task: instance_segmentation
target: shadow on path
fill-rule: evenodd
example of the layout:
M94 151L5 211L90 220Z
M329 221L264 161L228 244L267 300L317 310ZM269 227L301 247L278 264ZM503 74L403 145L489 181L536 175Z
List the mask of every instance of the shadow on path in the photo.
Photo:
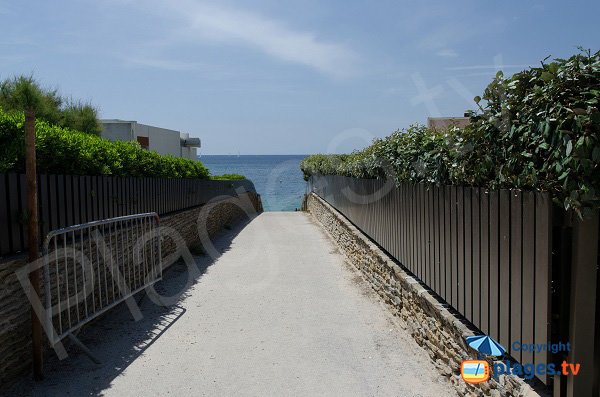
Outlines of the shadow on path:
M47 352L45 364L45 379L41 382L36 383L31 380L26 379L18 383L9 390L0 392L1 396L42 396L75 395L73 390L84 391L87 396L100 396L122 372L173 326L181 318L186 315L186 310L179 303L186 299L194 286L218 259L205 255L194 256L196 271L190 272L187 264L180 260L165 270L162 281L155 284L156 291L163 296L174 297L177 303L167 307L156 305L143 291L134 297L138 302L143 318L136 323L125 304L119 305L102 317L83 327L78 337L103 364L95 365L75 346L66 346L70 357L60 362L53 351ZM211 239L216 249L222 254L230 250L232 240L251 222L245 219L228 230L224 230ZM78 375L78 386L71 388L66 379L76 371ZM195 278L189 279L191 274L195 274ZM148 373L149 378L156 374Z

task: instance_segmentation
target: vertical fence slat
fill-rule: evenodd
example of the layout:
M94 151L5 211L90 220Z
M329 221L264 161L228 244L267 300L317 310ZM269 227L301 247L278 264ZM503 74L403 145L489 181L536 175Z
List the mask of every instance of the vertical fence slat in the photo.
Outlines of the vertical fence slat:
M480 250L481 272L480 276L481 314L481 324L480 329L487 334L491 334L490 325L490 274L490 234L491 226L489 202L490 204L490 195L485 189L479 188L480 198L480 230L481 234L480 243Z
M28 239L28 225L27 221L29 214L27 199L28 189L27 183L27 179L25 174L18 175L19 181L19 201L18 220L19 224L21 241L22 248L24 251L27 247Z
M401 237L401 247L402 257L401 262L405 267L407 264L407 248L408 242L407 235L407 224L406 197L406 184L402 184L399 189L400 189L399 204L401 211Z
M22 227L20 220L19 200L20 182L19 176L16 174L8 174L8 212L11 228L11 250L14 252L23 250L24 247L21 239Z
M551 273L552 247L551 222L551 202L548 195L539 193L535 195L535 303L535 316L534 343L547 343L550 339L550 309ZM534 360L536 364L543 363L548 363L550 358L546 352L542 352L534 354Z
M499 325L500 329L499 336L500 340L507 348L510 343L510 330L511 318L510 314L511 310L510 287L511 253L510 238L510 202L511 198L510 191L506 190L500 190L500 256L499 269L500 287L499 308L500 312Z
M67 214L66 203L65 180L66 179L65 175L57 175L57 187L56 194L57 194L56 198L58 206L58 220L59 228L66 227L67 223L66 212Z
M457 290L458 304L457 308L460 313L466 313L465 306L466 302L465 279L465 245L464 238L465 240L464 221L465 212L464 197L464 188L461 186L456 188L457 194L457 199L456 203L457 207L456 214L457 212L457 272L458 270L457 279Z
M80 181L80 176L72 176L72 191L71 195L74 208L73 217L73 224L81 224L81 212L82 206L79 200L80 189L79 185Z
M425 194L425 190L423 184L418 184L418 206L419 228L419 244L417 254L419 259L419 263L420 279L425 281L427 276L426 271L426 267L425 263L426 259L426 253L425 230L425 220L424 216L426 203Z
M49 190L48 194L49 202L50 226L49 225L50 230L54 230L59 228L59 220L58 216L59 210L59 206L57 200L57 179L56 175L48 175L48 184Z
M481 242L481 236L480 201L480 188L471 188L471 226L472 238L471 242L472 246L472 254L471 258L472 268L472 320L475 325L481 329L481 267L484 265L480 258Z
M536 265L535 260L535 197L533 192L522 192L522 247L523 251L521 264L522 268L522 319L521 324L522 330L522 334L521 338L524 343L533 343L534 339L534 307L538 305L532 303L535 302L535 270ZM522 352L522 363L534 363L533 352Z
M2 225L0 228L0 255L8 254L11 250L10 246L10 242L9 231L12 229L7 212L8 211L7 198L8 191L7 186L7 179L5 174L0 174L0 225Z
M580 369L577 376L569 375L567 379L567 397L573 397L597 395L594 391L594 351L600 341L595 341L596 290L597 286L598 257L599 251L598 247L600 224L599 210L595 210L582 219L575 215L573 222L571 274L570 308L569 325L569 336L571 347L569 354L569 361L580 364Z
M75 208L73 200L73 178L70 174L65 177L65 203L66 221L65 226L69 226L74 224L74 216Z
M465 304L465 309L464 314L466 318L473 322L474 318L473 311L473 292L474 288L473 277L473 267L472 256L473 252L472 231L472 188L464 188L464 205L463 209L464 213L464 282Z
M451 228L452 220L451 216L452 210L452 195L450 186L444 186L444 245L445 247L444 264L445 277L444 298L447 303L451 304L452 298L452 242L451 238L452 232Z
M432 289L435 288L434 254L433 250L434 244L433 237L434 229L433 224L434 220L433 201L433 191L431 186L428 186L426 191L427 193L427 200L428 204L426 213L427 217L427 233L426 237L427 241L427 248L428 258L427 262L428 280L428 284Z
M40 221L40 241L44 241L44 239L50 230L50 220L49 215L50 209L48 205L48 175L42 174L38 176L38 204L40 211L38 218Z
M84 176L79 177L80 181L79 186L80 186L79 197L81 207L81 222L84 223L88 222L90 218L90 214L89 213L90 207L88 203L89 199L89 184L88 177Z
M520 190L512 190L510 196L511 204L510 240L509 238L510 248L510 316L511 320L509 341L524 341L521 334L522 328L522 282L523 278L522 267L522 252L523 248L522 227L522 195ZM515 352L512 348L512 343L509 342L507 347L511 355L522 363L522 351Z
M91 179L92 183L92 198L93 216L93 220L100 220L101 215L100 210L99 204L100 198L99 181L99 177L93 175Z
M458 308L458 265L458 231L457 198L457 186L450 186L451 200L451 231L450 235L451 247L451 289L451 305L456 308Z
M414 274L418 274L417 259L418 251L418 240L417 236L418 230L418 222L416 201L417 189L417 185L412 183L411 188L412 193L410 198L411 202L411 253L411 270Z
M489 221L490 225L489 238L489 330L489 334L496 340L500 340L499 329L499 307L500 303L499 296L499 255L500 245L499 236L500 230L499 219L499 192L489 191Z
M442 267L443 245L443 213L442 209L443 203L442 188L436 185L435 190L436 229L436 264L437 276L436 291L438 291L438 294L442 295L443 287L443 274Z

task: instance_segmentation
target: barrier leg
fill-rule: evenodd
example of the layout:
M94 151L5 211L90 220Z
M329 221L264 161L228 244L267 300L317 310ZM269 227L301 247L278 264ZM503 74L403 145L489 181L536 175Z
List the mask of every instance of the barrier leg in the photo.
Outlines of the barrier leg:
M101 361L72 333L69 333L68 336L71 341L80 348L85 355L88 356L89 359L96 364L100 365Z

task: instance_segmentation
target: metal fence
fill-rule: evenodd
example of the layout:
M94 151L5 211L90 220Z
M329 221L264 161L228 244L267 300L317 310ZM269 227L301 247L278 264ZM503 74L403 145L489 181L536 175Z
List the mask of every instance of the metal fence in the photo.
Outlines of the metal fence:
M162 215L204 204L213 198L222 195L236 196L236 189L241 187L246 191L256 191L251 181L233 181L189 179L133 178L102 176L49 175L38 175L38 194L40 229L40 235L45 236L50 231L73 225L120 216L150 212L155 212ZM27 247L27 215L25 174L0 174L0 242L0 256L24 251Z
M517 360L526 363L548 363L547 352L536 353L512 351L512 341L527 341L544 344L549 341L551 260L550 199L547 194L511 190L489 191L484 189L455 186L427 186L418 184L387 187L382 180L365 180L335 176L324 176L312 180L311 189L338 210L447 302L480 329L502 343Z
M51 345L53 346L82 326L133 295L162 278L161 248L159 230L159 216L155 213L143 214L119 217L65 228L50 232L44 242L43 263L45 306L45 325Z
M350 178L341 176L312 176L308 188L330 204L479 329L502 343L513 357L522 363L544 364L553 363L558 366L564 359L582 365L578 376L538 377L546 383L554 383L555 395L580 396L600 393L600 220L597 210L591 217L583 219L552 205L551 197L546 193L516 190L490 190L474 187L404 184L399 186L379 180ZM544 351L537 353L513 350L514 341L544 345L550 342L570 342L570 351L554 354Z

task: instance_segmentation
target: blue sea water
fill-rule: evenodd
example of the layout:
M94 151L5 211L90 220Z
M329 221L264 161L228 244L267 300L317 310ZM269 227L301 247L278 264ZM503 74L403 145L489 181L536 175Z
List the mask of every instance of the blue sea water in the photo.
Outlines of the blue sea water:
M300 162L306 155L202 155L200 159L213 175L219 175L231 173L242 174L252 181L261 197L265 211L293 211L301 206L301 201L306 189L306 183L303 179L303 175L299 167Z

